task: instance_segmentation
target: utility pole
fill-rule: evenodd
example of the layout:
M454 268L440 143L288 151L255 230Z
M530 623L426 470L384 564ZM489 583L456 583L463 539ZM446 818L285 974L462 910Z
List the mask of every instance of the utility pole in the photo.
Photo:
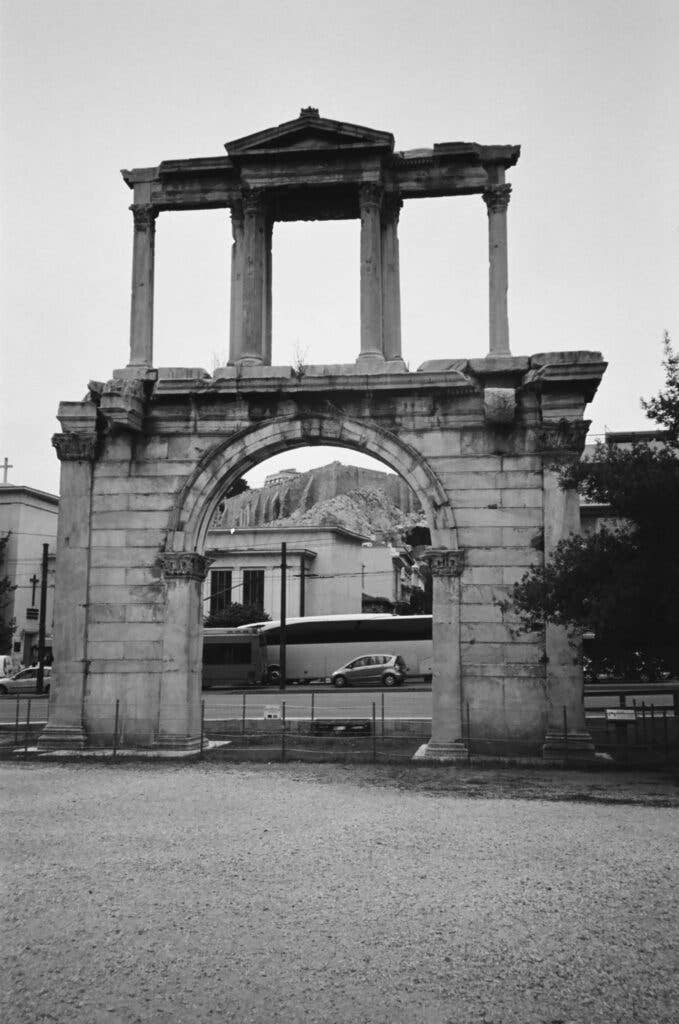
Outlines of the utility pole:
M285 691L286 673L286 571L287 567L286 560L286 553L287 547L286 542L282 542L281 547L281 584L280 607L280 637L279 656L280 678L280 689Z
M43 691L45 648L47 587L48 559L49 544L43 543L41 579L40 602L39 635L38 668L36 684L36 692L40 695Z

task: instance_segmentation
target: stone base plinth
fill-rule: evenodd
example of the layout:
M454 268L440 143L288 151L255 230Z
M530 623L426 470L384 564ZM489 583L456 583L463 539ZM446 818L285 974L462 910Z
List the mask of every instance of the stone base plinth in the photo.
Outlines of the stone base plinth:
M57 750L83 750L87 744L87 738L83 727L47 725L38 739L37 746L38 753Z
M161 754L165 752L169 753L181 751L187 752L200 751L200 736L194 737L164 737L158 740L153 746L154 752Z
M597 758L591 735L587 732L569 732L566 736L563 731L553 730L548 730L546 734L542 752L543 759L547 761L592 762Z
M460 741L455 741L448 744L430 741L428 744L423 744L416 752L413 756L413 760L420 761L426 761L440 763L450 763L469 759L469 753L467 747Z

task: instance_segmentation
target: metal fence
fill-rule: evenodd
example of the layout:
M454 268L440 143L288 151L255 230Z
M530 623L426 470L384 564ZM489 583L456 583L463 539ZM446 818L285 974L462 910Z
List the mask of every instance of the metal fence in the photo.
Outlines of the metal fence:
M378 691L307 689L206 693L202 698L194 735L200 734L199 753L231 760L303 760L409 761L420 746L427 743L431 735L431 690L423 687ZM616 718L602 708L589 711L585 723L599 753L609 754L615 764L627 767L679 767L679 718L672 703L661 707L634 700ZM137 705L119 700L103 702L87 698L86 709L92 752L113 758L134 753L131 726L137 731L141 716ZM467 701L463 706L462 737L470 761L491 758L541 757L541 745L518 743L513 729L488 731L486 709ZM30 755L47 718L47 699L39 697L5 698L0 701L0 722L6 752ZM582 763L576 743L569 747L570 724L563 708L563 763ZM177 705L178 722L187 708ZM155 732L155 724L149 723L149 734ZM516 722L520 722L520 709L515 710ZM97 750L97 734L102 738Z

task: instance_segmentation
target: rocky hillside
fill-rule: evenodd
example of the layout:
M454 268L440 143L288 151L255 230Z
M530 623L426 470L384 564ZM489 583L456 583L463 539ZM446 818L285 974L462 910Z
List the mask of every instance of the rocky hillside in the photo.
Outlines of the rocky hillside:
M287 517L276 520L271 526L289 525L316 526L338 526L367 536L374 540L401 544L405 532L413 526L425 523L421 512L405 512L392 503L384 491L374 488L357 488L348 493L320 501L308 509L295 511Z

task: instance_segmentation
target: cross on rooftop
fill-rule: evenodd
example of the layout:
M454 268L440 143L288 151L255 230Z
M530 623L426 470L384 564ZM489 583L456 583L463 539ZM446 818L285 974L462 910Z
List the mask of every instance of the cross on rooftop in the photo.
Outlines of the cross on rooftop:
M3 483L7 484L8 480L8 470L15 467L11 464L10 464L6 456L3 463L1 467L3 471Z

